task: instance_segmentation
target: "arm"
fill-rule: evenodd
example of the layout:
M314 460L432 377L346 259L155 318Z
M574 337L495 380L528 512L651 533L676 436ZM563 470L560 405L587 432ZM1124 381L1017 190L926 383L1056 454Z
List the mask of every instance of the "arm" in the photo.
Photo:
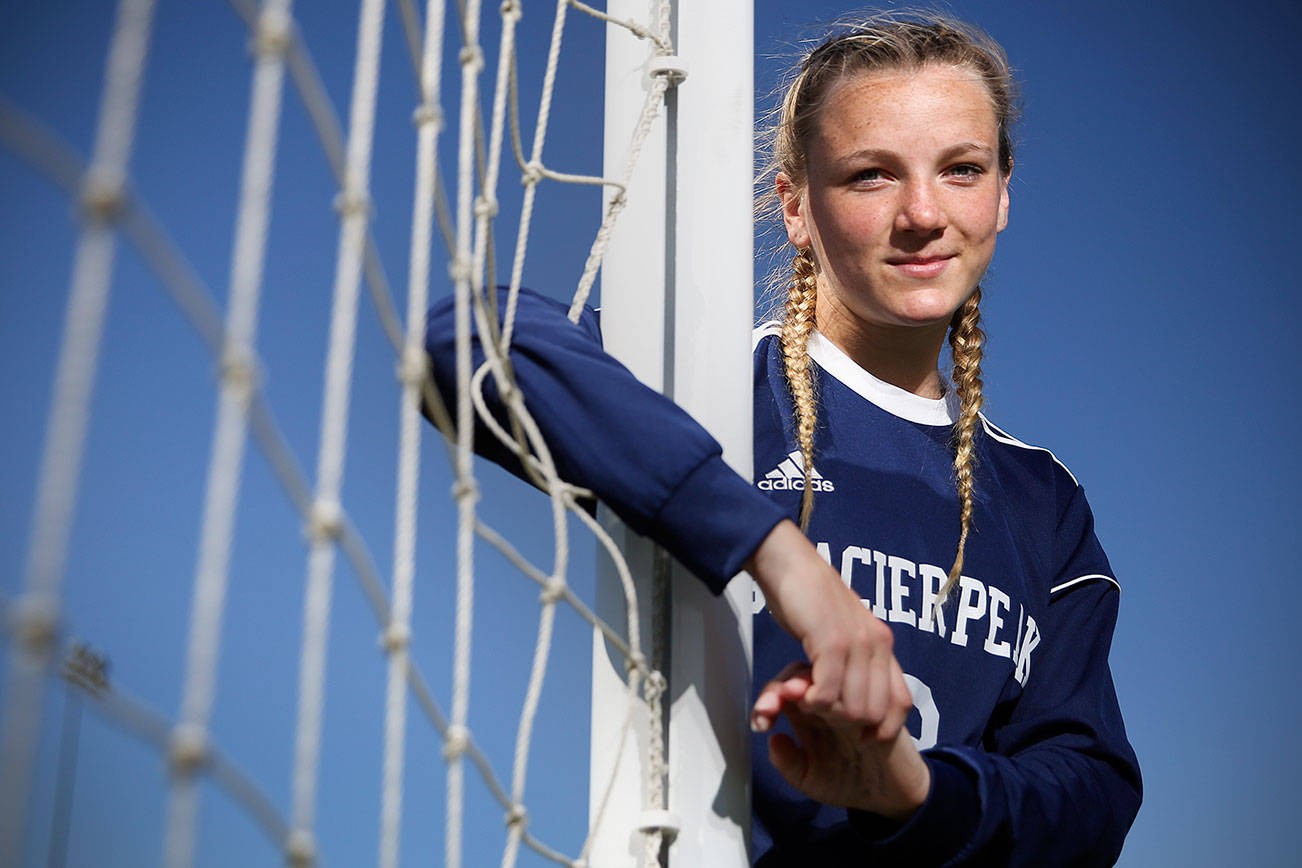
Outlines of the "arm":
M1012 678L979 746L942 745L922 753L929 785L910 811L909 784L916 781L916 752L881 730L847 730L845 721L811 712L800 701L802 671L789 669L767 687L756 708L778 704L788 714L799 743L781 735L770 740L774 764L789 782L816 800L847 807L853 835L828 840L827 864L848 860L921 865L1111 865L1117 858L1142 796L1139 770L1125 733L1107 661L1120 594L1093 531L1092 518L1079 488L1073 484L1055 535L1054 560L1061 565L1052 583L1023 690Z
M510 356L515 376L529 410L550 447L561 478L592 491L637 532L652 537L718 593L784 514L723 462L721 446L689 415L659 393L645 386L602 348L596 313L586 308L578 324L568 321L564 305L527 290L521 290ZM449 404L455 397L455 337L451 299L433 307L427 321L426 348L438 390ZM519 461L482 425L477 425L474 448L482 455L524 478ZM506 425L506 415L491 376L484 380L484 399L500 422ZM485 359L476 339L474 347L475 367ZM498 309L505 309L505 291L501 290Z
M790 784L818 802L862 809L904 821L922 804L929 790L930 775L904 724L913 703L893 652L893 634L886 624L870 615L857 596L822 559L793 522L786 521L771 532L746 567L761 585L776 621L792 635L809 637L802 643L811 663L792 662L759 693L750 718L754 732L771 731L779 715L787 716L797 738L775 733L769 739L769 759ZM816 592L801 593L790 586L803 583L807 586L826 580L830 584ZM818 686L843 682L840 695L834 696ZM846 636L844 646L834 645L830 636Z
M881 697L879 672L891 662L891 634L860 603L782 510L724 463L718 443L680 407L644 385L602 349L595 312L586 309L578 324L569 322L563 305L522 289L511 353L512 367L528 408L548 443L562 478L593 491L636 531L653 538L718 593L746 562L784 628L801 641L812 665L811 704L834 714L861 716ZM455 394L455 338L451 302L447 300L430 311L425 342L437 388L449 404ZM519 461L481 425L476 432L476 451L523 477ZM505 414L491 377L484 381L485 402L505 426ZM475 366L483 362L483 352L475 345Z
M980 862L994 859L1012 864L1113 865L1142 800L1142 785L1137 760L1127 738L1108 661L1121 592L1094 530L1094 519L1082 489L1063 468L1057 468L1058 518L1052 541L1052 562L1056 567L1048 592L1049 603L1039 630L1040 642L1028 659L1022 696L999 710L987 729L984 748L940 748L933 754L936 762L953 762L972 785L978 800L976 829L960 855L963 861Z
M1107 661L1119 593L1110 582L1096 580L1065 590L1051 604L1026 690L1002 720L992 721L984 746L938 746L923 754L934 780L928 801L904 827L887 825L875 816L851 814L851 822L869 842L868 851L894 856L923 852L943 856L937 863L961 865L1113 865L1140 804L1141 786L1137 763L1125 735Z

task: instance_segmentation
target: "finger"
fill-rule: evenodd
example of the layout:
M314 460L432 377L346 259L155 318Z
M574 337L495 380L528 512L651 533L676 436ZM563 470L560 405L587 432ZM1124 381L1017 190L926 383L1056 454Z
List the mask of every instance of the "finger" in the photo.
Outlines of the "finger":
M877 738L881 738L880 729L887 719L890 708L891 694L891 666L894 659L892 654L875 656L871 666L872 677L864 717L864 722Z
M753 705L750 716L750 727L753 732L765 732L771 729L782 709L782 701L779 689L774 683L770 682L761 692Z
M818 654L812 660L812 686L806 694L805 700L812 708L822 711L830 710L840 699L844 688L845 672L849 648L848 645L834 643L828 647L820 649Z
M847 667L847 671L842 690L842 699L840 707L832 709L848 722L857 723L876 722L871 720L872 694L876 676L873 670L874 656L872 647L860 644L852 648Z
M812 668L809 663L802 661L793 661L785 666L779 673L770 680L769 684L788 681L795 678L799 678L812 679Z
M886 722L887 731L880 736L884 739L893 740L904 727L909 714L913 707L913 700L904 677L903 672L897 660L892 655L892 671L890 683L891 689L891 709Z
M800 661L789 664L773 679L769 681L761 691L752 709L750 724L753 732L767 732L775 723L777 718L790 704L799 702L803 699L811 684L809 665Z
M897 660L891 655L882 677L881 705L881 717L871 730L870 736L879 742L885 743L894 741L905 724L912 705L912 700Z

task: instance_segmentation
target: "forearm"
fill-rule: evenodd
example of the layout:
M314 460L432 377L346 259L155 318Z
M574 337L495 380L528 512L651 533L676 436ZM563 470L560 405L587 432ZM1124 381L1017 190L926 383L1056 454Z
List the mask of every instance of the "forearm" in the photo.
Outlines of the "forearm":
M528 411L546 440L561 478L592 491L635 530L656 540L718 592L781 517L781 511L725 464L718 443L680 407L642 384L602 348L592 311L578 324L570 322L560 304L522 289L510 355L513 372ZM438 391L450 402L455 394L455 334L450 303L444 302L430 312L425 343ZM496 441L483 425L476 426L476 451L521 476L525 475L518 459ZM484 379L484 399L492 414L509 430L507 415L492 377ZM474 365L482 364L484 355L475 338Z
M934 781L926 803L907 824L888 824L877 817L851 812L851 823L867 843L868 852L907 859L914 864L1035 866L1054 865L1106 866L1114 863L1141 801L1138 785L1128 769L1071 750L1041 749L1019 757L1006 757L969 747L940 747L924 754Z
M910 823L879 838L895 852L907 852L909 847L943 848L955 864L1042 865L1110 865L1115 861L1140 804L1142 789L1139 767L1125 733L1106 658L1120 594L1109 581L1079 585L1057 597L1044 617L1045 640L1024 691L1005 720L991 724L980 745L941 745L924 753L933 774L933 788L927 802Z

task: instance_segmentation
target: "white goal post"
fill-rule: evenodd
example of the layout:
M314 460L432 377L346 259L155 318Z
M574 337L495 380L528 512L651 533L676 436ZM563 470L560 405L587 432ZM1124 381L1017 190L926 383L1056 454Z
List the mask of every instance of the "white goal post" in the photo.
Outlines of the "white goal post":
M609 108L641 99L655 74L668 74L679 81L667 94L666 111L644 149L631 188L636 191L614 232L604 263L602 324L606 347L646 383L661 390L694 415L724 446L724 458L748 479L752 471L751 325L753 321L752 167L753 163L753 19L751 3L686 0L674 7L673 40L679 54L653 70L630 34L611 30L606 46L606 175L622 164L631 118ZM591 810L596 811L611 763L620 762L608 811L593 846L591 865L636 865L638 826L661 822L678 828L667 858L672 866L738 866L748 864L750 773L747 721L751 660L750 582L734 580L722 601L713 598L699 581L608 515L604 518L625 552L642 600L656 597L655 573L667 580L668 616L659 624L643 624L649 648L661 646L668 659L653 661L654 668L667 667L667 815L660 816L642 785L644 756L630 744L616 755L625 705L624 672L594 631ZM612 565L603 562L598 572L598 614L617 623L622 599ZM616 18L634 17L639 11L634 0L612 0L608 11ZM637 721L641 732L651 721Z

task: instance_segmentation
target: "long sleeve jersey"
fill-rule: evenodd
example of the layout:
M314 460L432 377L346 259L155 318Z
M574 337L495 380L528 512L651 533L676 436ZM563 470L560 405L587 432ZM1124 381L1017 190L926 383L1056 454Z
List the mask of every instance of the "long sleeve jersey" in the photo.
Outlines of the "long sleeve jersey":
M786 783L768 761L765 736L753 737L753 852L758 866L1105 865L1114 863L1141 801L1138 761L1127 740L1107 660L1121 590L1093 530L1093 519L1080 484L1049 451L1019 442L983 417L978 431L974 513L961 582L942 606L936 600L956 551L959 507L953 480L951 435L957 402L926 399L879 381L815 331L810 340L819 416L811 475L815 506L807 533L821 554L894 634L894 649L914 701L907 725L931 771L931 794L905 824L812 801ZM754 483L741 478L722 461L720 447L686 412L642 384L601 348L598 316L587 309L576 325L553 300L522 290L511 352L514 375L565 479L593 491L634 529L656 540L718 593L778 521L798 514L804 479L776 327L757 328L754 356ZM755 691L804 651L771 617L757 588L753 593ZM454 392L453 325L448 303L432 310L426 339L436 381L445 396ZM475 439L481 453L519 474L518 460L484 432ZM488 405L501 412L491 377L484 384Z

